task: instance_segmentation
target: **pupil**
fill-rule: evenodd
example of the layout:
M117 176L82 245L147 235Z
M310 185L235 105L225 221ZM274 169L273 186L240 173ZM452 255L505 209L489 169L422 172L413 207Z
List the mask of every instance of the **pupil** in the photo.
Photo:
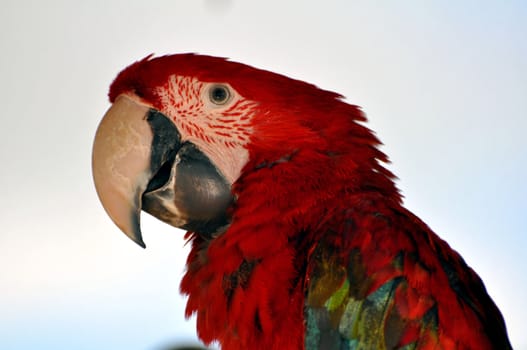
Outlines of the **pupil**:
M227 97L227 93L224 88L220 87L216 87L218 88L214 88L212 92L212 97L214 101L219 102L223 102L226 98Z

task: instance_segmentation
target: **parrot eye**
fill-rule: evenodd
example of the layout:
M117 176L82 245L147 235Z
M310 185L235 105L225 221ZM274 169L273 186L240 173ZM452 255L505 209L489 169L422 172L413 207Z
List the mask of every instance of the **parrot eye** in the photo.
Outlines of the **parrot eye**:
M214 85L210 88L209 93L209 97L211 102L217 105L224 105L230 100L231 94L227 86L223 85Z

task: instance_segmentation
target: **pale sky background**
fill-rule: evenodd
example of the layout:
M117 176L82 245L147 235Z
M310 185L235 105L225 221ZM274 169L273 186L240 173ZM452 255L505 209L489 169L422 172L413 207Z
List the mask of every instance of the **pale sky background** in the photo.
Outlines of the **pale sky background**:
M43 1L3 0L0 9L0 100L3 112L0 130L0 204L0 349L39 349L158 350L179 340L195 340L195 320L184 321L184 299L177 293L186 255L182 232L143 215L146 251L135 245L114 226L99 204L91 178L91 148L95 130L109 104L106 96L110 82L122 68L150 53L197 52L222 56L304 80L345 95L351 103L362 105L393 163L390 167L400 178L398 184L406 198L404 203L465 257L484 280L488 290L504 314L514 348L527 350L527 184L527 1L440 1L381 1L305 1L192 0L182 1Z

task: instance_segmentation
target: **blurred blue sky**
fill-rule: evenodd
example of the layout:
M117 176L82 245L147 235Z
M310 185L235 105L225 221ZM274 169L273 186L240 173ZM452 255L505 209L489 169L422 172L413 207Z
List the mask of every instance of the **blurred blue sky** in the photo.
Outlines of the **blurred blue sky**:
M3 0L0 15L0 97L3 111L0 132L1 195L0 228L0 348L9 350L40 349L159 350L171 342L195 339L194 320L184 321L184 300L177 291L187 253L181 232L143 215L146 250L138 248L114 227L97 200L91 178L90 161L91 145L97 124L108 106L106 94L109 84L121 68L150 53L197 52L218 55L298 78L345 95L351 103L362 105L393 163L390 167L399 177L406 205L452 245L480 275L504 314L515 349L527 349L526 314L527 184L527 40L527 1L496 1L277 1L228 0L190 1L52 1Z

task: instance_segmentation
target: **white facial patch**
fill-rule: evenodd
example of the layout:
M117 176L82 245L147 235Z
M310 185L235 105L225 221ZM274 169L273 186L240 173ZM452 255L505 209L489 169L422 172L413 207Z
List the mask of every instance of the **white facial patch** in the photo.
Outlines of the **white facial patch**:
M169 77L167 84L157 89L156 93L160 99L163 113L172 119L181 134L182 140L191 142L204 152L217 167L231 185L238 179L243 167L248 162L248 151L246 146L249 142L252 131L250 124L251 119L257 106L256 102L245 99L227 84L222 82L214 83L202 82L192 77L174 75ZM226 103L220 105L211 100L210 90L219 84L227 88L230 94Z

